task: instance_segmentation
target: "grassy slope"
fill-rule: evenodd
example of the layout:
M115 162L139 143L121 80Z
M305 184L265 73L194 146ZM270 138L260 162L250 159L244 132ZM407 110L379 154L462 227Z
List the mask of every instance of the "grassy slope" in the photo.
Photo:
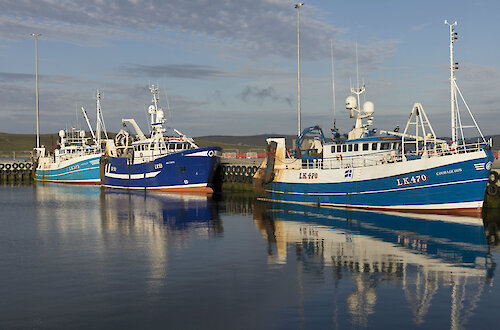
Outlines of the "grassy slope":
M273 136L284 136L287 140L287 146L291 148L291 144L295 136L287 136L276 134L267 134L265 135L241 136L223 136L217 135L209 136L205 136L194 138L195 142L200 146L220 146L224 151L233 152L254 152L265 151L266 145L266 138ZM15 151L16 156L29 155L36 142L35 134L20 134L0 133L0 157L12 157ZM46 146L47 149L50 149L57 144L58 138L57 132L53 134L44 134L40 136L41 144ZM495 150L500 150L500 135L493 136Z
M7 157L13 156L13 152L15 152L16 156L29 155L32 150L36 144L36 134L18 134L0 133L0 156ZM58 140L58 133L52 134L42 134L40 137L40 141L41 145L45 145L47 148L51 148L51 146L56 145Z
M204 137L194 138L196 143L200 146L219 146L225 151L234 152L265 151L266 145L265 136L259 137L242 137L218 136L216 137L210 136L208 137ZM28 156L36 144L36 134L20 134L0 133L0 157L12 157L15 151L17 157ZM41 145L44 145L47 149L51 149L57 144L58 138L58 133L52 134L44 134L40 136Z

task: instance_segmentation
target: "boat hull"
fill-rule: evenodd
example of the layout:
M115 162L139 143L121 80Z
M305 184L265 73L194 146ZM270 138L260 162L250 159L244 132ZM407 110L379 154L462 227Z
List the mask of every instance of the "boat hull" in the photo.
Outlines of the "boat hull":
M426 213L479 215L483 205L485 191L493 157L491 150L481 150L474 152L401 162L388 163L374 166L332 169L283 169L278 165L274 170L274 179L266 185L264 178L266 160L254 179L255 191L260 199L292 203L315 204L326 206L381 210L391 210Z
M105 157L102 163L104 167L104 186L110 188L137 190L153 190L176 191L207 193L212 193L213 189L210 186L215 167L218 161L218 148L212 147L205 147L196 149L188 150L160 157L153 161L136 164L129 164L128 159L123 157Z
M53 162L51 158L47 157L39 157L35 172L35 181L60 183L83 184L100 184L99 163L101 155L97 154L85 155L58 162Z

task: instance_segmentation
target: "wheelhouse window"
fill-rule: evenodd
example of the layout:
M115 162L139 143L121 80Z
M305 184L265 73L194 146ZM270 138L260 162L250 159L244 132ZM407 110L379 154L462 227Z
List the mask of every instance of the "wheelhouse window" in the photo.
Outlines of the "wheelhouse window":
M368 151L369 149L369 144L367 143L363 143L363 148L362 146L363 150L364 151Z
M359 144L354 144L354 151L358 151L359 149Z
M390 143L386 143L388 142L384 143L381 143L381 150L389 150L390 148Z
M372 150L377 150L378 148L378 143L372 143Z
M350 144L348 146L348 151L351 152L353 151L353 146L354 145Z
M347 145L343 144L345 145L342 145L342 152L346 152L347 150Z
M337 145L336 147L337 153L340 153L341 151L342 146L341 145Z

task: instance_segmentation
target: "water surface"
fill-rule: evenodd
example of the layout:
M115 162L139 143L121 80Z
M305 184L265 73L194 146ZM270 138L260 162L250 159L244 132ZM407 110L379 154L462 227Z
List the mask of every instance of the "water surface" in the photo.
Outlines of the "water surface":
M417 328L490 329L498 327L500 292L496 277L496 264L500 256L496 229L500 223L495 213L489 214L487 220L459 217L428 216L354 211L255 202L252 197L238 194L212 198L194 195L120 192L89 186L39 184L35 186L0 186L0 250L0 328L34 328L207 329Z

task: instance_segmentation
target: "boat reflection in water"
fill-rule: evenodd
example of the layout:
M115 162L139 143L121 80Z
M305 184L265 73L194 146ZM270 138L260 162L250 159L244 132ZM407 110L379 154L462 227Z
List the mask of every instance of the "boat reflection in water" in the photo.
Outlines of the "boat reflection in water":
M345 304L339 301L336 308L346 307L353 325L367 327L370 315L394 302L387 299L383 287L392 284L396 286L412 311L414 324L422 326L430 309L435 295L451 294L449 313L451 328L460 328L466 323L476 308L483 291L493 280L495 266L487 244L482 220L477 218L369 212L287 204L256 202L254 221L268 245L268 262L274 264L286 264L290 258L297 259L299 272L322 273L330 266L336 287L352 286L352 291L345 296ZM442 312L441 296L437 301Z
M37 227L38 237L48 243L43 245L54 245L63 252L58 256L62 272L70 265L76 268L85 265L85 273L96 277L88 276L84 281L91 281L101 274L113 273L126 265L130 277L135 278L135 285L140 288L140 283L145 280L145 289L149 297L155 299L159 297L160 289L165 286L168 272L169 255L173 251L193 245L196 240L218 237L223 231L222 223L218 215L216 206L210 197L203 195L125 191L118 190L111 192L96 186L61 185L44 183L38 183L34 191L37 204Z
M131 223L135 225L148 226L156 226L161 224L162 229L171 232L183 231L196 233L197 235L208 236L216 235L223 232L222 224L219 218L216 205L207 195L197 194L143 192L129 191L131 192L113 191L107 190L103 197L104 201L104 220L107 226L120 226L124 225L128 227ZM175 237L182 239L186 237L176 234Z
M35 190L37 201L50 203L57 207L47 208L39 208L39 210L46 212L62 211L68 214L53 214L51 220L67 221L68 218L78 218L81 224L88 220L100 220L106 230L116 227L124 226L130 231L133 227L156 226L161 225L159 230L164 231L195 231L199 234L206 231L206 235L218 234L223 232L216 205L209 196L199 194L140 192L107 191L95 186L57 185L50 183L38 183ZM68 207L68 203L74 206L75 208ZM84 210L85 214L80 213Z

